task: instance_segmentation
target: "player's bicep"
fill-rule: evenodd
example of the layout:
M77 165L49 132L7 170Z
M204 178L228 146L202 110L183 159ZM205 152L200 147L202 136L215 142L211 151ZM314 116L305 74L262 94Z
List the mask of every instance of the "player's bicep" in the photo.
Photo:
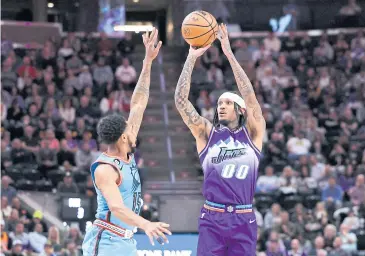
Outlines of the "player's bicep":
M108 165L99 165L95 171L95 182L97 187L101 192L106 200L110 210L115 209L119 207L123 204L123 199L119 191L117 183L119 179L121 179L116 171L112 166Z
M186 107L182 109L177 108L179 112L182 117L184 122L188 127L191 131L194 137L197 139L201 138L206 136L207 132L207 126L212 126L210 122L205 118L199 115L199 114L189 100Z

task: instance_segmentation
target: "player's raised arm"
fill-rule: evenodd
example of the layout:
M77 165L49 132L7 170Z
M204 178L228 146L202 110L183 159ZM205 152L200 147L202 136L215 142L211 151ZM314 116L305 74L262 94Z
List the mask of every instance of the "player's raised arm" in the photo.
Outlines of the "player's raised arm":
M143 41L146 50L145 57L143 61L143 65L142 70L132 96L131 101L131 108L127 123L126 132L131 136L131 140L135 141L140 128L143 117L144 112L147 106L148 101L149 97L150 81L151 70L152 62L156 57L162 44L160 40L156 46L154 45L157 43L158 35L158 30L154 28L151 33L146 32L143 36Z
M193 69L197 58L201 56L211 45L203 48L197 49L190 47L189 53L178 81L177 86L175 93L175 103L176 107L183 119L186 125L188 126L196 140L205 139L212 128L212 124L206 119L200 116L192 104L189 100L189 95L191 83L191 78Z
M232 68L239 91L245 101L247 109L247 125L249 129L252 139L256 147L261 150L262 149L263 137L266 129L266 125L265 121L263 117L261 108L258 102L252 85L248 77L236 59L232 51L228 37L228 33L226 25L222 24L219 27L219 34L218 38L221 42L222 49L228 60Z
M105 198L107 202L109 208L112 214L121 220L125 223L129 225L135 226L139 228L144 230L149 237L152 244L153 244L153 238L157 239L160 237L162 237L166 243L168 241L164 233L172 235L168 229L169 225L161 222L151 222L141 217L135 213L129 208L124 205L122 197L117 185L116 181L119 179L118 174L111 165L103 164L104 165L99 165L95 171L95 182L97 187L101 192Z

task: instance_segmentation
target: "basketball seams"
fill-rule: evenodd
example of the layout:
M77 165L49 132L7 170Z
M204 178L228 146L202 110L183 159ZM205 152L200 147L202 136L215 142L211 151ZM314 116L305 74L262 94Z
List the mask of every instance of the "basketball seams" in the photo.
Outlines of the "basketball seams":
M198 47L205 47L207 44L207 42L213 42L217 38L218 24L213 15L208 12L204 12L194 11L189 15L195 15L196 18L194 19L192 18L189 19L188 16L183 20L186 20L187 24L182 24L181 30L183 34L184 39L191 45ZM199 25L205 22L210 25ZM204 32L209 26L210 30ZM201 35L195 36L199 33L203 33ZM208 20L208 16L210 16L211 20ZM195 19L201 17L202 20ZM188 35L193 37L185 37ZM192 20L194 22L189 22ZM205 40L203 44L203 40Z
M205 35L213 30L214 30L214 28L218 25L216 24L213 28L204 33L200 35L195 37L191 37L189 38L185 37L185 39L191 40L189 39L195 39Z

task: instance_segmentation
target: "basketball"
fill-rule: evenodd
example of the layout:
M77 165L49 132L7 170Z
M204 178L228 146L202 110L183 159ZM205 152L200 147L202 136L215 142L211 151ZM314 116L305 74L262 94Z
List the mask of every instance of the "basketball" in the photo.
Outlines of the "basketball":
M192 46L197 48L204 47L212 43L217 37L218 29L218 25L216 20L214 16L209 13L205 11L194 11L185 17L184 22L183 20L181 31L182 35L186 42Z

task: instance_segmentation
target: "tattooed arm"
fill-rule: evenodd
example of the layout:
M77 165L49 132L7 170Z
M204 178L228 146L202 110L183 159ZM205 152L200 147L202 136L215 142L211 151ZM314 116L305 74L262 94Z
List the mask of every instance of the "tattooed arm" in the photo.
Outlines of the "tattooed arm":
M207 136L211 129L212 125L208 120L200 116L190 101L188 100L191 83L191 77L194 66L197 58L203 54L209 47L209 46L199 49L190 48L189 54L183 68L182 72L178 81L177 87L175 93L175 104L177 109L182 117L184 122L188 126L191 131L197 142L197 148L199 152L205 147Z
M141 124L143 117L144 112L147 106L148 101L149 97L150 81L151 68L153 59L156 57L162 44L161 40L155 48L155 44L158 34L158 32L155 28L150 35L147 33L143 35L143 42L146 48L146 54L145 58L143 62L143 67L139 78L131 99L131 108L127 123L126 132L131 136L131 140L134 141L137 137Z
M236 59L231 49L228 37L228 32L226 26L222 24L219 27L220 36L219 39L221 41L222 49L226 56L232 68L239 91L241 95L245 101L247 110L247 123L250 135L256 147L261 150L262 148L263 137L265 133L266 127L266 123L263 117L262 111L260 105L257 100L253 87L248 77Z

